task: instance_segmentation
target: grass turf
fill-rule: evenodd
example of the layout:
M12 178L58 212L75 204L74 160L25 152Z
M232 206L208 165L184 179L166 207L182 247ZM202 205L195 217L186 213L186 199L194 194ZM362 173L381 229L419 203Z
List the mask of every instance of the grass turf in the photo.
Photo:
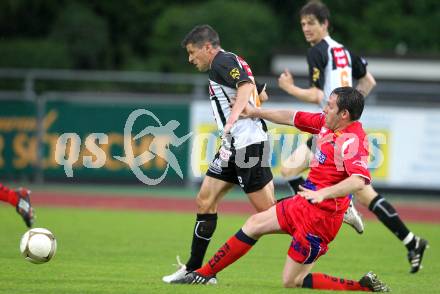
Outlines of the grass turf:
M53 260L46 264L37 265L27 262L20 256L18 248L21 236L26 230L20 218L10 206L0 205L0 249L0 293L207 293L288 293L313 293L303 289L282 289L281 275L290 239L287 235L264 236L246 256L219 274L219 285L212 287L162 284L161 277L174 271L175 255L179 254L185 262L188 254L194 218L194 214L164 213L67 209L38 207L36 226L51 229L58 241L58 251ZM440 270L440 225L409 223L411 229L429 240L431 248L426 251L423 270L415 275L408 274L409 265L406 259L406 251L402 244L385 228L378 222L367 222L364 235L358 235L345 224L336 239L330 246L329 252L320 259L314 270L328 274L356 280L369 270L375 271L381 279L387 282L395 293L438 293L438 274ZM239 229L247 216L220 215L217 230L206 255L210 257L225 240Z

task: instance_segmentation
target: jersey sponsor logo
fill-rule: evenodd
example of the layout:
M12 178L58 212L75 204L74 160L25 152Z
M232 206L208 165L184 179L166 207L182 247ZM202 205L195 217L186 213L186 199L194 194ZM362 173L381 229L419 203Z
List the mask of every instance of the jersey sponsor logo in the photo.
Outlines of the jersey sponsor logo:
M332 51L333 58L334 64L336 68L343 68L349 65L348 56L347 58L346 51L345 52L344 48L333 48Z
M230 76L234 79L239 79L240 77L240 73L238 69L239 68L234 68L230 71L229 75L230 73Z
M326 160L327 156L319 150L319 151L315 153L315 157L317 161L321 164L325 164L324 163Z
M313 67L313 70L312 79L314 83L318 81L320 76L320 71L317 67Z

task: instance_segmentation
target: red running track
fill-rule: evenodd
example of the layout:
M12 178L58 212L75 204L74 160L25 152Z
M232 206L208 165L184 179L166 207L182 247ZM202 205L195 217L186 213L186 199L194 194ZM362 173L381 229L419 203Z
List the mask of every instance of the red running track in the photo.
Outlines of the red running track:
M57 207L90 208L124 210L157 211L194 212L196 208L194 199L187 198L153 197L138 197L116 196L107 196L88 194L61 193L47 192L34 192L32 195L32 202L34 206ZM440 223L440 205L436 204L433 205L429 203L423 205L411 203L396 203L395 207L401 217L406 221L410 221L434 223ZM251 214L255 212L250 203L242 201L233 201L223 200L219 206L220 213L237 214ZM374 215L365 208L358 206L359 211L368 219L377 219Z

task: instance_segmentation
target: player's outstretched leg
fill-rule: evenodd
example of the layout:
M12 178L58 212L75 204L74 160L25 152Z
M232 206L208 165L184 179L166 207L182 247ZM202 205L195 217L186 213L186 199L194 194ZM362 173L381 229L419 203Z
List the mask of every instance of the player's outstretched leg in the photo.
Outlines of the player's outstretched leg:
M190 257L187 263L183 265L178 259L178 267L177 271L162 278L163 282L168 283L172 283L185 277L186 274L201 267L205 254L216 228L217 222L217 215L216 211L218 202L233 186L234 184L217 179L207 175L204 179L200 190L197 196L196 201L198 207L197 212L196 221L194 226Z
M377 275L370 271L366 274L359 280L359 284L363 287L370 289L373 292L389 292L391 291L390 287L381 281L377 278Z
M379 194L369 185L356 194L357 199L367 206L371 212L373 212L382 223L404 244L408 251L408 259L410 263L410 273L417 273L422 267L422 260L424 255L424 251L428 248L428 241L417 236L409 230L401 219L393 206L383 197Z
M345 212L343 221L349 225L356 230L357 233L362 234L364 230L364 224L360 214L357 210L354 204L352 199L351 199L349 207Z
M428 245L428 241L419 237L415 237L416 241L415 242L416 244L414 248L408 251L408 259L410 263L411 266L410 273L417 273L422 267L421 263L423 258L424 252L429 246Z
M30 193L31 193L28 189L20 188L16 190L12 190L4 185L0 184L0 201L8 202L9 203L16 208L17 213L21 215L25 223L28 227L32 227L34 220L34 212L30 200Z
M30 199L30 195L31 191L27 189L23 188L18 188L20 189L15 190L16 195L17 193L18 201L16 206L16 210L18 214L20 214L24 221L27 226L27 227L31 228L33 224L34 220L34 212L31 203Z
M198 268L202 265L204 257L212 236L215 230L217 222L217 213L213 214L197 214L197 218L193 232L193 238L191 248L191 255L189 261L185 264L181 264L179 257L177 257L177 271L173 273L162 278L163 282L168 283L173 283L182 279L190 272Z
M347 291L356 291L379 292L391 292L390 288L384 283L380 280L377 277L374 273L368 271L359 281L355 281L331 276L321 273L310 273L305 277L303 281L302 288L308 288L320 290Z

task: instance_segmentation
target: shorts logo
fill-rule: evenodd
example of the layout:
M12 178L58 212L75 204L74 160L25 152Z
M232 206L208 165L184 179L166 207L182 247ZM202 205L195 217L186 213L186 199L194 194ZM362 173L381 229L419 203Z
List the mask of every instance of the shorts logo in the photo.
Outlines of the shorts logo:
M239 68L234 68L230 71L229 75L230 73L230 76L234 79L239 79L240 77L240 73L238 69Z
M239 183L240 187L243 188L244 188L244 186L243 181L241 176L237 176Z
M320 70L318 68L314 67L313 68L313 73L312 78L313 82L317 82L320 76Z
M221 174L222 172L222 160L220 158L216 158L215 160L211 162L208 169L209 169L209 171L215 174Z
M297 252L305 257L307 257L309 253L309 249L305 247L298 241L294 238L293 238L291 243L291 247Z
M326 159L326 155L319 150L319 151L315 153L315 157L316 159L320 164L324 164L324 163Z

